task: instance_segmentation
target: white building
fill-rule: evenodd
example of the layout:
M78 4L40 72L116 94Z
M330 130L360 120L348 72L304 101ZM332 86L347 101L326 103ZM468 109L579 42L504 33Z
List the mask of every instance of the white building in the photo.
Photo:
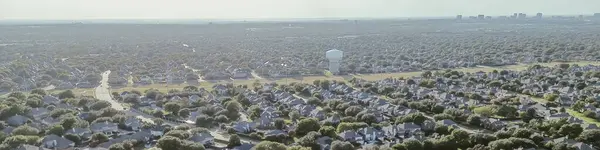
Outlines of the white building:
M329 61L329 71L335 74L339 73L340 62L341 62L343 55L343 51L338 50L334 49L326 52L326 57Z

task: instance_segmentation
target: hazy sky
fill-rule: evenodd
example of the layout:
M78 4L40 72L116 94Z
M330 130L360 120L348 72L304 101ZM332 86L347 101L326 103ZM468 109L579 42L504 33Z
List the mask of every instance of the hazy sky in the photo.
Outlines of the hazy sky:
M546 14L586 14L590 15L596 12L600 12L600 0L0 0L0 19L130 19L135 18L158 19L232 19L255 18L319 18L342 17L373 17L377 18L398 17L453 16L457 14L462 14L466 16L479 14L494 15L507 15L516 12L523 12L532 15L540 11Z

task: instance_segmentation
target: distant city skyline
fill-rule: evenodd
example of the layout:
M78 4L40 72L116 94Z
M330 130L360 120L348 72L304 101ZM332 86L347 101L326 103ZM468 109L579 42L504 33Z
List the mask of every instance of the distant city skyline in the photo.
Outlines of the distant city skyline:
M81 0L0 0L0 19L65 20L110 19L220 19L224 20L231 19L275 19L298 18L394 18L417 17L450 17L458 15L469 16L475 16L482 14L489 16L509 16L514 13L524 13L534 16L538 13L542 13L546 16L557 15L592 15L600 11L600 0L529 0L525 1L519 0L489 0L485 1L475 0L459 0L445 1L423 0L244 0L221 0L217 1L201 0Z

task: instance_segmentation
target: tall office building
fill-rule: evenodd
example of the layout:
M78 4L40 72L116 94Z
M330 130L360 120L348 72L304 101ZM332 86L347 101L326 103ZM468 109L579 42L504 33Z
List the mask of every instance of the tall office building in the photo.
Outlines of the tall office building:
M519 13L517 18L520 19L525 19L526 18L526 14L524 13Z
M541 13L537 13L536 16L537 19L542 19L543 18L543 14Z
M485 15L481 14L477 16L477 19L481 20L485 19Z
M456 18L456 20L462 20L462 15L457 15Z

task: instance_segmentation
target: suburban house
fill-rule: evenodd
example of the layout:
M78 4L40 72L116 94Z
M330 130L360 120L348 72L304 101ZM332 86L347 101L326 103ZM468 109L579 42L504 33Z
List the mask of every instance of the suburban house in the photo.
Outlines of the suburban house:
M6 135L11 135L13 130L16 128L11 126L6 126L6 128L5 126L3 130L2 128L2 132Z
M333 142L333 139L328 136L323 136L317 139L317 144L319 144L321 149L319 150L329 150L332 142Z
M41 107L39 108L32 108L29 113L30 116L34 118L32 119L39 120L40 120L48 116L50 111L48 109Z
M21 145L17 148L14 150L51 150L43 147L40 147L32 145L24 144L25 145Z
M340 137L344 140L347 141L355 143L360 143L364 142L363 137L361 135L354 131L348 130L349 131L345 131L337 135Z
M80 136L83 139L88 139L90 138L92 134L91 130L90 130L87 128L72 128L74 129L70 129L65 132L65 134L72 134Z
M197 133L199 134L194 134L189 140L196 142L194 143L199 143L204 145L205 147L212 146L214 143L214 137L209 133Z
M288 134L288 133L282 130L270 130L264 133L264 137L276 137L282 135L287 136Z
M250 122L236 122L232 128L237 132L240 133L250 133L254 131L255 131L256 125L257 127L256 123Z
M56 104L60 103L60 99L59 99L56 97L49 95L45 95L42 99L43 103L48 105L52 104Z
M363 135L364 136L364 140L370 143L374 143L376 141L381 141L385 137L385 133L383 131L376 129L372 127L366 127L368 128L363 128L358 130L359 134Z
M135 131L139 131L142 125L142 124L140 120L134 117L128 117L124 122L125 127L129 130Z
M118 129L118 125L115 123L111 123L107 121L105 122L95 123L90 125L90 129L91 129L93 133L103 133L107 135L111 135L114 134L119 131Z
M41 142L43 147L45 148L54 149L65 149L73 147L75 143L71 141L53 134L52 134L44 137Z
M505 127L506 127L506 123L498 119L490 118L482 118L482 124L484 128L495 131L499 130Z
M9 117L6 122L10 125L13 126L20 126L26 123L29 119L27 117L19 115L14 115L16 116Z
M243 143L239 146L237 146L230 150L250 150L256 145L248 143L247 143Z

